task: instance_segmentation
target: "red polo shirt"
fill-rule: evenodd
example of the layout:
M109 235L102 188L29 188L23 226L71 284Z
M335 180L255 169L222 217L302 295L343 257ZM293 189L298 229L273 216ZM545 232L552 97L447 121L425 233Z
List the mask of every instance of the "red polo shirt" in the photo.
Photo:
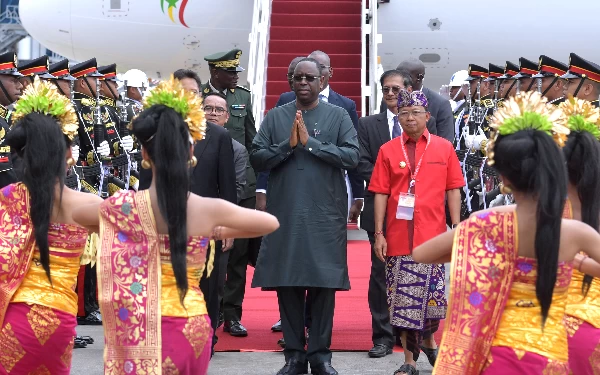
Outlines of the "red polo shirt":
M431 135L430 143L424 154L430 132L426 129L414 146L414 142L405 133L383 145L380 149L368 188L371 192L389 195L386 214L386 224L387 256L409 255L413 248L446 231L445 202L446 191L463 187L465 184L460 164L454 149L449 141L435 135ZM410 180L410 170L414 171L423 154L423 160L416 178L415 186L412 192L415 196L415 209L412 223L406 220L396 219L396 212L400 193L407 193ZM405 148L410 160L406 160L400 142L404 142ZM406 166L401 169L401 162L410 163L411 169ZM408 235L411 230L414 224L414 236ZM409 237L412 237L412 246L409 245ZM412 150L414 154L414 159L410 156Z

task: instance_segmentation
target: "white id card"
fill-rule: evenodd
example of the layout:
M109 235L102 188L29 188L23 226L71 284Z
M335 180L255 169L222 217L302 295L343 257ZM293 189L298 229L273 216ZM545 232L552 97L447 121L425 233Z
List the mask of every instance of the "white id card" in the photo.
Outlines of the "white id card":
M405 220L413 220L415 198L414 194L408 193L400 193L397 208L396 219Z

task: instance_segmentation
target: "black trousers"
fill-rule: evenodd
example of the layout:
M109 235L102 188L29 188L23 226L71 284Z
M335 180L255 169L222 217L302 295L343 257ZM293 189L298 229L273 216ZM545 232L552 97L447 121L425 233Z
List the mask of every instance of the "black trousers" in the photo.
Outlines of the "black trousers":
M97 296L97 264L93 267L89 264L85 266L84 279L84 308L86 316L95 311L99 309L98 301Z
M314 365L325 362L331 362L332 355L330 351L335 303L335 289L327 288L279 287L277 292L284 339L286 344L284 351L286 362L293 358L303 362L307 360ZM305 350L306 339L305 334L305 319L304 315L306 294L309 291L312 320L311 325L311 332L307 350Z
M227 275L224 287L223 304L224 320L235 320L240 321L242 318L242 304L245 296L246 276L248 264L250 239L236 239L233 247L229 252L229 257L226 271ZM256 205L256 197L240 200L239 206L246 208L254 209Z
M224 280L225 274L221 275L221 262L224 257L222 251L222 241L216 241L214 262L214 266L211 274L209 278L206 277L207 273L206 268L200 282L200 287L206 303L208 313L214 333L212 341L214 347L218 340L216 333L219 317L219 310L220 304L218 291L219 281L222 276Z
M387 301L386 270L386 263L377 258L374 251L374 242L375 244L374 232L367 232L371 248L371 269L368 292L368 301L372 319L372 340L374 345L379 344L384 344L391 348L394 346L394 336L392 328L390 324L389 309Z

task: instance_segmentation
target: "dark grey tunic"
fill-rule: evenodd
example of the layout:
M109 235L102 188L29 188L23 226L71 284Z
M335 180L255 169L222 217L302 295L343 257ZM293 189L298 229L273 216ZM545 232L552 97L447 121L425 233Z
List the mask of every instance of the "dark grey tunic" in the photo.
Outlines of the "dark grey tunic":
M299 141L295 150L289 146L289 139L296 112L296 100L268 112L253 143L250 159L255 171L270 171L267 199L267 211L277 217L281 227L275 232L263 237L252 284L253 287L275 287L294 286L331 288L345 290L350 288L347 263L347 193L343 169L353 169L358 165L359 149L356 131L346 110L322 101L314 109L301 112L310 137L305 147Z

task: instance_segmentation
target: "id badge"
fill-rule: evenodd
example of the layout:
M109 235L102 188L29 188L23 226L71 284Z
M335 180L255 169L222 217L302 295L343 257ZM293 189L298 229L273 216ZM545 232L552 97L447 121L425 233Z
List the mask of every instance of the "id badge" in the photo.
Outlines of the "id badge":
M415 198L414 194L408 193L400 193L397 208L396 219L405 220L413 220Z

